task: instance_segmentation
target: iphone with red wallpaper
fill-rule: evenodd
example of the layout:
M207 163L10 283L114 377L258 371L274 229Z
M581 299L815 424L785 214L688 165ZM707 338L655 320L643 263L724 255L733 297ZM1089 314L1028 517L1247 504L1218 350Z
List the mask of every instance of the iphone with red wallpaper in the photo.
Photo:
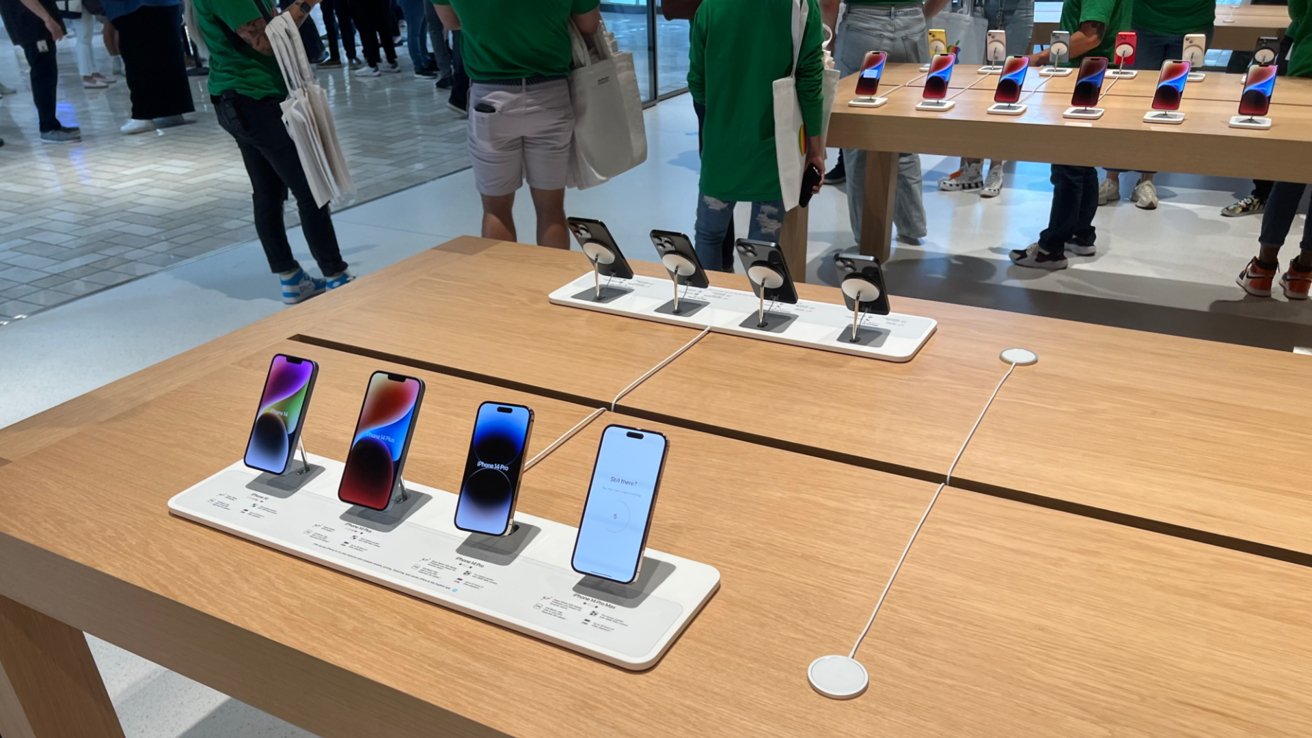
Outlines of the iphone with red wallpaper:
M856 96L868 98L874 98L878 93L880 82L887 60L887 53L882 51L870 51L865 56L856 86Z
M401 480L417 418L425 392L425 384L421 379L378 370L370 378L345 464L338 492L339 499L344 502L376 510L387 510Z
M956 61L955 53L935 55L931 61L930 69L926 78L923 93L924 100L941 100L945 98L949 89L950 81Z

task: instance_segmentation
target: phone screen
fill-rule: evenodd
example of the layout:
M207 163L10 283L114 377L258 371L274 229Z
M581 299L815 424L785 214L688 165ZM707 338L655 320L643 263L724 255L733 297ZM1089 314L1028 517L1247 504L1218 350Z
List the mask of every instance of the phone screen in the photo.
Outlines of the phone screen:
M377 510L386 509L390 503L395 486L401 476L423 392L423 382L418 379L380 371L374 373L370 380L345 464L338 494L341 501Z
M995 93L995 103L1014 104L1019 101L1029 65L1029 60L1027 56L1012 56L1007 59L1003 68Z
M1249 116L1264 116L1268 113L1277 74L1277 66L1273 64L1251 66L1246 75L1244 87L1239 106L1239 114Z
M1181 60L1169 60L1163 63L1152 105L1153 110L1176 111L1180 106L1189 73L1191 66L1189 62Z
M659 433L612 425L603 432L572 558L572 567L579 573L628 584L636 579L650 524L667 450L667 439Z
M1081 64L1071 102L1072 106L1084 108L1096 107L1099 101L1104 77L1108 67L1108 59L1104 57L1086 57Z
M954 54L940 54L933 57L926 81L923 93L923 98L929 100L939 100L945 98L948 91L953 68L957 59Z
M880 51L873 51L867 53L863 62L863 66L857 81L856 90L856 95L863 97L873 97L877 95L880 81L887 59L887 53Z
M316 362L282 354L273 356L244 457L244 463L251 468L276 474L285 472L293 456L318 369Z
M504 535L510 528L533 419L531 409L522 406L491 403L483 403L478 410L466 464L455 517L455 526L462 530L490 535Z

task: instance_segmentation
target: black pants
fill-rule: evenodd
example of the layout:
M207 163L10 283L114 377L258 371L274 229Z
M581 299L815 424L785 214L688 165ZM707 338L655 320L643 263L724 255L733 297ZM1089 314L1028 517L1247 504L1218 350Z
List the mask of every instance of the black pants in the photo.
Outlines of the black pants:
M372 68L380 65L380 45L389 63L395 63L397 58L392 27L390 0L348 0L352 18L360 35L365 61Z
M1262 245L1283 246L1291 227L1307 186L1300 183L1276 182L1271 189L1263 216L1259 241ZM1312 216L1305 225L1301 248L1305 252L1312 251Z
M313 64L318 63L324 56L324 47L317 26L312 17L307 17L299 27L299 34L308 59ZM295 0L279 0L278 5L280 9L284 11L291 7ZM325 9L325 18L327 14Z
M452 85L449 97L449 103L463 109L468 109L469 92L471 83L464 66L462 55L463 50L462 31L452 31Z
M180 6L142 6L137 10L115 19L112 24L119 33L121 54L131 101L131 118L141 120L169 117L195 111L185 64L182 42L178 29L182 22Z
M330 59L340 60L338 45L340 36L341 48L345 49L347 59L352 61L357 59L354 24L347 6L347 0L322 0L320 6L328 39Z
M30 67L30 81L33 93L33 100L38 112L39 128L42 133L60 129L62 126L56 115L58 70L54 41L50 39L24 44L22 47ZM40 50L39 45L44 47L44 51Z
M736 240L733 222L731 219L721 247L722 263L728 271L733 272L732 265L734 261L734 247ZM703 136L704 122L706 111L705 106L694 102L693 106L698 120L699 157L703 148Z
M1090 246L1096 241L1096 232L1092 222L1098 207L1098 194L1099 184L1097 170L1091 167L1074 166L1054 164L1051 168L1051 182L1053 186L1053 196L1049 225L1040 235L1038 243L1042 250L1051 255L1063 255L1068 241Z
M214 99L218 122L237 142L252 186L255 226L272 272L288 272L299 268L287 238L284 220L284 206L289 190L295 196L303 230L311 252L324 276L334 276L346 270L348 265L343 261L328 206L317 206L293 142L281 119L280 101L275 98L257 100L232 93Z

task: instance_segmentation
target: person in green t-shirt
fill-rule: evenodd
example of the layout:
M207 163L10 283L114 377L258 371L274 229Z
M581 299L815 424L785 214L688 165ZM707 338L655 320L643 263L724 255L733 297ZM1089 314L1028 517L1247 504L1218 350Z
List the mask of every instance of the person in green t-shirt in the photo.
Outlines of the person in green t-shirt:
M1290 231L1307 187L1304 183L1276 182L1271 189L1263 217L1258 251L1238 277L1237 282L1250 295L1269 298L1279 267L1279 253ZM1289 55L1288 77L1312 77L1312 0L1289 0L1291 24L1285 35L1292 43ZM1307 301L1312 283L1312 217L1305 224L1299 254L1293 259L1279 281L1284 294L1288 300Z
M773 82L789 75L796 61L796 88L807 136L807 162L823 173L825 155L822 135L823 84L822 17L817 0L808 0L808 14L798 59L794 60L792 27L795 0L704 0L692 22L688 84L694 103L705 107L702 159L694 246L705 269L732 271L721 246L732 221L734 205L741 201L753 203L749 239L777 243L784 216L775 140Z
M563 203L575 124L568 80L572 63L571 22L585 38L594 35L600 24L599 0L433 0L444 27L460 33L460 55L470 83L468 145L476 182L483 204L482 236L515 242L517 233L513 218L514 193L527 181L537 216L536 243L566 250L570 242Z
M235 139L252 185L255 227L272 272L279 276L283 301L291 305L353 280L340 251L328 205L317 207L295 145L283 124L280 104L288 94L264 27L276 12L269 0L194 0L197 24L211 54L208 86L219 124ZM297 264L288 241L284 219L284 205L289 190L296 198L304 236L324 278L311 277ZM308 17L316 0L298 0L285 11L299 25Z
M1134 68L1148 72L1158 72L1165 61L1182 59L1184 35L1199 33L1206 34L1210 46L1215 16L1216 0L1135 0L1132 25L1137 37ZM1156 208L1159 200L1154 181L1155 173L1140 171L1139 180L1131 191L1131 199L1139 209L1152 210ZM1099 206L1120 201L1120 175L1124 170L1108 169L1099 191Z
M1092 223L1098 207L1098 177L1096 168L1053 163L1052 170L1053 198L1048 226L1040 235L1038 241L1024 249L1013 250L1009 257L1018 266L1051 270L1065 269L1068 265L1067 250L1078 256L1093 256L1096 252L1096 231ZM1116 34L1129 27L1132 0L1064 0L1060 26L1071 33L1069 49L1072 63L1077 66L1086 57L1110 57L1114 48ZM1031 64L1046 65L1051 61L1050 49L1031 55Z

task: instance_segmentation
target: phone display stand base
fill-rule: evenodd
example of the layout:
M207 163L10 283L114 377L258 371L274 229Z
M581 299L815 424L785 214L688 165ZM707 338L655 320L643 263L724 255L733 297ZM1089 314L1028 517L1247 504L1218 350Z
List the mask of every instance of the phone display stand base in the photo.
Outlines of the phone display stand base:
M1169 111L1150 111L1143 116L1143 122L1152 124L1171 125L1177 125L1181 124L1185 121L1186 117L1184 113Z
M1138 76L1138 70L1114 69L1106 72L1106 76L1109 78L1118 79L1132 79Z
M848 107L869 108L877 108L885 105L888 101L887 97L877 97L859 97L851 99L848 103Z
M1187 76L1187 82L1201 82L1205 80L1207 76L1207 74L1203 72L1190 72Z
M978 74L983 75L1001 74L1003 68L1002 66L990 64L991 65L985 65L978 68Z
M1071 68L1048 66L1049 67L1044 67L1039 70L1039 75L1043 77L1064 77L1072 75L1075 70Z
M591 274L587 273L551 293L549 299L552 304L682 326L699 330L708 327L714 332L894 362L909 362L937 330L937 321L927 318L896 313L862 316L859 334L862 340L854 344L849 341L852 314L845 305L804 300L796 304L771 304L769 314L794 316L778 333L757 328L760 302L754 292L713 287L705 290L690 288L686 298L709 303L694 315L674 315L658 309L670 302L670 281L641 275L628 282L630 292L620 299L605 303L576 298L581 288L590 282Z
M719 587L720 575L715 567L647 549L639 576L633 585L622 585L578 574L569 567L577 528L534 516L518 514L513 534L496 538L460 531L452 526L457 495L411 483L408 502L385 511L365 510L339 501L336 496L343 464L312 456L323 471L292 496L269 495L256 483L260 473L238 462L172 498L167 505L172 514L628 669L641 670L655 665Z
M928 64L924 64L919 67L919 71L922 72L926 72L930 71L930 65ZM931 56L933 55L932 53Z
M1097 120L1101 118L1105 111L1101 108L1092 108L1070 107L1063 114L1064 118L1079 120Z
M923 100L915 106L915 110L929 112L946 112L952 109L955 105L955 101L951 100Z
M1229 120L1229 126L1235 128L1257 130L1269 130L1272 126L1272 119L1268 117L1236 115Z
M1019 116L1024 114L1027 110L1027 106L1019 103L995 103L986 110L987 114L993 115L1012 116Z

